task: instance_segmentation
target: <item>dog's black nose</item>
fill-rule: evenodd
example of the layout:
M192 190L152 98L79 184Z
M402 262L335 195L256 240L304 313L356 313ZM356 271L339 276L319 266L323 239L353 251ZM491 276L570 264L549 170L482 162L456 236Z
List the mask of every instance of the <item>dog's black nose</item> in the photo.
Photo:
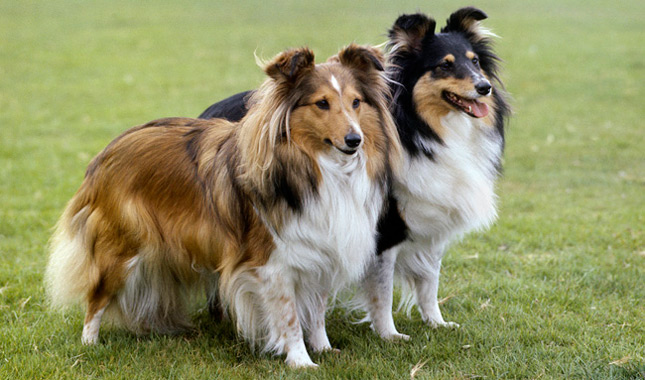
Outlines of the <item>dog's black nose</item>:
M490 92L492 87L490 83L487 81L482 81L478 83L475 86L476 91L481 95L488 95Z
M361 136L353 132L348 134L344 137L344 140L346 144L349 148L355 148L359 146L361 142Z

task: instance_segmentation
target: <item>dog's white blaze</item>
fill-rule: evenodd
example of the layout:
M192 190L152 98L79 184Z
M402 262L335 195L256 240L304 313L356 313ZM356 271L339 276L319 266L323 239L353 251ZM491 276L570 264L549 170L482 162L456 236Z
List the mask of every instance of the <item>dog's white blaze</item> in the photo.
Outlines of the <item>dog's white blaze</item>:
M351 116L347 111L345 107L341 104L342 111L354 131L361 136L362 140L364 137L362 130L359 123L355 120ZM330 82L332 86L338 93L340 98L342 99L342 90L340 85L336 77L332 74L330 77Z
M343 108L343 112L347 120L352 127L353 131L356 133L363 139L364 137L362 130L359 123L349 114L345 108Z
M332 87L340 94L338 95L342 94L341 86L340 85L335 76L332 73L330 80Z

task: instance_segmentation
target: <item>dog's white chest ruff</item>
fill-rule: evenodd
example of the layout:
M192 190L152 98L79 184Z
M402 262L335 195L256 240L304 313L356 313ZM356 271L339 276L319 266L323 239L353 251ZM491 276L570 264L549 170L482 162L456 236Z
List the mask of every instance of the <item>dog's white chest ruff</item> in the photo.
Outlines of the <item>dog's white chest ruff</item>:
M495 164L499 161L502 149L502 140L491 127L483 125L478 121L461 113L451 112L441 120L446 131L443 144L427 141L423 141L435 154L432 159L425 156L408 157L406 161L405 173L395 189L401 210L409 228L412 240L419 243L430 240L431 245L442 245L471 230L487 227L495 220L497 213L494 186L497 175Z
M274 236L277 248L271 258L299 271L301 275L314 274L316 278L311 280L336 290L349 282L357 280L363 273L374 254L375 246L375 231L384 196L379 186L371 181L365 169L364 156L356 157L347 163L343 164L322 155L319 161L323 178L316 197L306 202L300 214L287 223L278 235Z

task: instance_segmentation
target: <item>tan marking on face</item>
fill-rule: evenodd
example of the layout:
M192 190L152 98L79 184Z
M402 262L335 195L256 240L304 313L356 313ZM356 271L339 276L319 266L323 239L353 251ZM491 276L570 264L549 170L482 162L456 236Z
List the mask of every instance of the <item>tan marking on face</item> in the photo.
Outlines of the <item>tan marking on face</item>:
M440 120L450 112L457 109L447 102L442 95L444 91L451 92L463 97L467 93L472 91L474 87L472 81L465 79L447 78L433 79L431 75L424 75L417 83L413 90L413 99L416 110L419 114L440 138L444 138L446 131ZM494 112L490 112L487 116L480 119L489 126L493 126L494 122L493 118ZM487 104L492 110L493 104L492 97L479 97L478 101Z
M367 164L367 171L369 176L373 178L378 172L381 172L386 164L386 153L388 149L386 136L380 121L380 116L377 109L366 103L362 103L360 107L360 122L364 135L364 143L363 148L369 158Z
M471 51L467 51L466 54L465 54L468 59L471 60L476 57L475 53Z
M433 80L430 75L423 75L416 84L413 89L413 101L417 112L421 117L440 138L444 138L445 131L440 121L451 109L449 105L443 100L441 95L442 91L441 87L436 85L438 81Z
M450 62L454 63L455 61L455 56L453 54L449 54L444 57L444 61L449 62Z

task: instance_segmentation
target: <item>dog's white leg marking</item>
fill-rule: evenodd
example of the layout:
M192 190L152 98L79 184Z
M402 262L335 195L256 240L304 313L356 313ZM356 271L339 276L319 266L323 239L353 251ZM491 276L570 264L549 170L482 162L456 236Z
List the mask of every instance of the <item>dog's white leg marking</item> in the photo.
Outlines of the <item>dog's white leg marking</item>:
M422 319L434 328L443 327L458 328L459 324L452 322L447 322L443 319L438 302L438 293L439 279L441 264L441 259L435 260L431 259L423 262L428 263L430 267L426 268L425 275L414 279L416 296Z
M82 335L82 343L86 345L93 345L98 343L99 331L102 316L107 306L105 306L98 310L91 319L84 324Z
M280 275L275 276L265 278L266 284L263 295L268 321L267 320L270 331L270 335L275 342L276 347L281 347L286 354L286 363L292 367L318 367L310 358L306 350L301 324L299 320L296 305L293 286L289 281L285 281Z
M310 347L314 352L321 352L333 349L330 343L326 332L325 323L325 314L327 303L327 296L325 295L318 298L315 310L310 310L310 320L306 324L308 327L308 335L307 339Z
M396 329L393 319L392 313L393 291L394 268L398 252L395 247L381 253L372 264L363 282L369 316L372 322L372 327L382 338L390 340L399 339L408 340L409 336L404 334L400 334Z
M277 309L278 329L281 335L281 339L284 339L284 346L287 353L286 362L290 367L315 367L317 366L310 358L306 350L301 326L297 314L294 300L292 299L282 299L284 306L283 310Z

